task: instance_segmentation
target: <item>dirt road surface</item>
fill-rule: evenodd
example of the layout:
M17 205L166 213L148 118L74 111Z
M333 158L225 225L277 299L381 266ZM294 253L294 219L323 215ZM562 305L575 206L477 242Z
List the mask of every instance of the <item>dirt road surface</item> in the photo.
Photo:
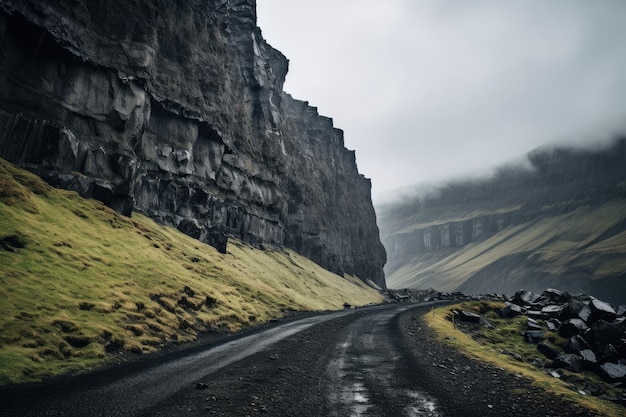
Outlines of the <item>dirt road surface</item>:
M432 308L433 304L423 303L416 305L395 304L319 315L273 326L268 329L170 355L161 356L85 376L58 380L54 383L0 391L0 416L186 416L248 416L263 415L305 417L310 416L522 416L571 416L592 414L572 404L550 396L524 379L495 368L470 360L435 341L431 332L420 318Z

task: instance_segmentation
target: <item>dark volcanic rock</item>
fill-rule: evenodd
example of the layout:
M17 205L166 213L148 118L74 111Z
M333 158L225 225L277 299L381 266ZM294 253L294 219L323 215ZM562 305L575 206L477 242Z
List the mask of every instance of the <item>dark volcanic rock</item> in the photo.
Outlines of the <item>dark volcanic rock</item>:
M381 287L385 288L382 267L386 261L386 253L380 242L375 213L370 198L371 182L358 174L354 151L345 150L342 130L333 128L331 119L319 116L315 109L284 94L282 98L283 115L281 128L285 138L284 147L286 153L285 168L288 178L286 182L286 192L285 244L336 273L348 272L363 278L371 277Z
M559 317L564 309L564 305L547 305L541 309L541 312L549 316L555 317Z
M465 310L462 310L458 311L458 316L461 321L476 323L479 323L481 319L481 316L471 312Z
M626 378L626 365L621 364L617 363L605 363L600 366L600 374L605 380L612 381L622 380Z
M561 368L565 368L571 371L576 372L582 372L584 369L584 363L582 357L574 354L569 354L566 353L558 355L554 360L553 363L555 367Z
M537 348L539 352L543 354L546 357L553 360L558 356L561 354L561 350L556 347L544 342L537 344Z
M521 290L516 292L513 298L513 302L519 305L529 304L530 305L534 304L541 296L530 291L525 290Z
M595 321L602 319L603 320L610 321L614 320L617 316L616 312L610 304L603 301L597 299L593 299L589 305L591 312L591 316L590 320Z
M526 341L530 343L538 343L542 341L545 337L545 332L541 330L529 330L523 333L523 334Z
M571 299L565 306L561 314L561 319L564 320L575 318L580 318L580 314L582 310L587 306L583 301L576 299Z
M503 309L501 311L501 316L505 318L510 318L515 317L522 314L522 309L519 305L511 303L507 303Z
M583 337L579 335L574 336L570 337L564 348L565 352L579 354L584 350L592 349L587 342Z
M25 247L25 245L21 238L17 235L8 235L10 236L0 237L0 245L4 250L12 252L16 252L17 250Z
M611 344L626 337L624 329L620 326L609 323L603 320L600 320L592 324L591 329L591 338L593 345L597 348Z
M560 320L556 319L550 319L545 322L548 327L549 330L552 331L558 331L561 325L562 324Z
M576 335L584 333L588 328L585 322L580 319L570 319L562 323L558 331L559 335L566 338L569 338Z
M531 318L528 318L527 323L527 330L543 330L543 328L540 323L535 320Z
M594 352L590 349L587 349L580 351L580 356L582 357L586 369L594 369L597 364L597 358Z
M553 303L565 303L569 301L570 297L568 293L557 289L550 288L545 290L541 295L548 300Z
M545 291L540 298L528 296L526 291L519 291L510 299L514 303L507 303L507 312L524 311L527 318L527 330L521 334L527 342L536 343L538 351L548 358L553 360L553 366L579 372L586 370L598 373L605 379L611 381L621 380L622 365L626 365L626 321L610 304L583 294L572 296L565 292L552 289ZM568 339L562 351L556 346L544 341L544 337L554 342L553 336L547 336L543 330L544 323L550 332L556 331L560 336ZM504 314L503 308L501 313L503 317L515 318L516 314ZM541 314L533 309L542 306ZM602 364L603 368L598 367Z
M587 305L585 305L578 313L578 317L584 321L587 322L590 320L591 316L591 308Z
M333 127L332 120L318 115L316 109L281 92L289 61L265 42L256 23L255 0L193 0L182 2L135 0L106 2L79 0L68 3L60 0L0 0L0 32L2 36L2 65L0 69L0 156L37 173L53 185L76 191L86 197L95 197L128 216L134 209L175 227L225 252L229 235L257 246L289 246L335 273L353 274L385 288L383 269L387 256L380 241L370 194L370 181L358 173L354 153L345 148L341 131Z

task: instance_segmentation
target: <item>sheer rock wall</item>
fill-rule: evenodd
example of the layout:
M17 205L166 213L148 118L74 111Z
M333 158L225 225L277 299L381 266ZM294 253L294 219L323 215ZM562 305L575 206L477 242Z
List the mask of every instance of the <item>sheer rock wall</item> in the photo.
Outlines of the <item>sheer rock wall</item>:
M96 198L125 214L141 211L225 252L229 235L258 246L267 245L291 247L334 272L354 274L385 287L383 268L386 256L380 241L371 201L369 181L358 173L353 152L344 148L341 132L333 127L331 119L319 116L315 109L284 94L282 89L289 61L265 42L256 23L256 3L252 0L193 0L187 1L109 0L105 2L84 0L0 0L0 156L34 171L54 185L79 192L83 196Z

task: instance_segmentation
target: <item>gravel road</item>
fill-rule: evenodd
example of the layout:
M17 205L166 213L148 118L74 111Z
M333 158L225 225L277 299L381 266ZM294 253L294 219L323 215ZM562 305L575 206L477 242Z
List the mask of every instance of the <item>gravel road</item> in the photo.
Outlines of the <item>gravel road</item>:
M250 416L260 414L280 416L523 416L560 416L593 415L572 404L546 394L523 379L498 369L472 361L435 342L430 331L420 319L433 305L415 305L388 305L316 316L282 324L200 349L152 359L79 378L61 380L55 384L0 391L0 416Z

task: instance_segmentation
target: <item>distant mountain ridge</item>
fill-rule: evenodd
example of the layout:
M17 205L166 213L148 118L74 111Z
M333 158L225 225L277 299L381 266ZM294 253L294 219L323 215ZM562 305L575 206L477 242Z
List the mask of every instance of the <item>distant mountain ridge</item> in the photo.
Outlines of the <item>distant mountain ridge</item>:
M387 282L390 288L412 287L471 292L513 292L521 287L540 292L547 287L560 287L572 292L586 292L615 303L626 302L626 138L620 137L607 146L592 149L559 147L538 149L526 155L529 167L503 166L491 178L473 181L460 181L443 186L429 194L377 207L383 243L388 251Z

